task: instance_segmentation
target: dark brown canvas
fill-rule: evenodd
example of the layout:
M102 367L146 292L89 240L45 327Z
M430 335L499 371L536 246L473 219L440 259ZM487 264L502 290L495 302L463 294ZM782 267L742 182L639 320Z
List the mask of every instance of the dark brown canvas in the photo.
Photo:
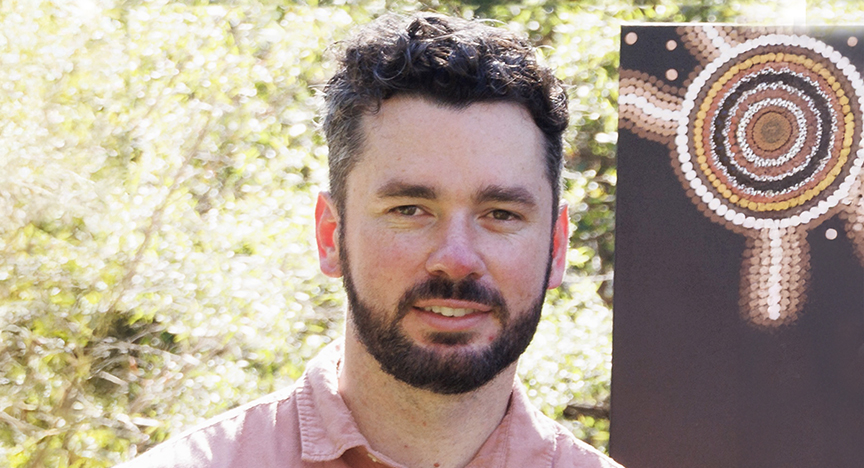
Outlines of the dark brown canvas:
M665 25L622 28L618 186L611 454L629 468L725 467L807 468L864 466L864 205L862 201L862 123L864 112L864 28L754 28L713 25Z

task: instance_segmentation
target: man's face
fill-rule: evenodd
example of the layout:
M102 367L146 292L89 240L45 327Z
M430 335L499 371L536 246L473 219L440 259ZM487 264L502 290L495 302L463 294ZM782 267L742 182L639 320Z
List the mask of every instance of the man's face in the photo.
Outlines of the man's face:
M546 287L560 284L567 244L566 210L562 210L553 227L552 189L545 173L543 136L522 107L507 103L478 103L463 109L445 108L422 99L400 97L385 101L379 113L363 118L364 140L362 156L349 175L337 246L339 265L331 274L343 273L349 300L348 332L354 334L387 373L416 387L447 394L468 392L486 383L517 359L531 340L538 322Z

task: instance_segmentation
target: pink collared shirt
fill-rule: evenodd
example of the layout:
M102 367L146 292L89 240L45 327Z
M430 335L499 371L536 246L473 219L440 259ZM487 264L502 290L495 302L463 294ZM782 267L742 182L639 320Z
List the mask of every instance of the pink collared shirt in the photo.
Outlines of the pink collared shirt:
M357 448L382 467L403 468L385 455L373 450L358 429L349 410L338 393L337 370L342 354L341 343L329 346L310 362L303 376L293 387L275 392L255 401L227 412L150 450L119 468L351 468L342 458L347 449ZM565 428L544 415L530 404L521 383L514 386L509 408L505 416L466 468L622 468L618 464L576 438Z

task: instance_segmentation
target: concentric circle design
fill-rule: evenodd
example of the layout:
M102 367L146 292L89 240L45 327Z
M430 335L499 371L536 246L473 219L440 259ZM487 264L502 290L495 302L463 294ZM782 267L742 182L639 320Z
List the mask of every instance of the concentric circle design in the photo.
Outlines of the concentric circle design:
M676 137L677 161L686 186L694 190L703 206L736 225L759 230L766 226L795 226L815 220L827 213L846 196L864 161L864 150L860 150L862 126L861 111L864 93L861 77L849 61L824 43L809 37L777 35L766 35L727 50L707 66L691 83L684 100Z

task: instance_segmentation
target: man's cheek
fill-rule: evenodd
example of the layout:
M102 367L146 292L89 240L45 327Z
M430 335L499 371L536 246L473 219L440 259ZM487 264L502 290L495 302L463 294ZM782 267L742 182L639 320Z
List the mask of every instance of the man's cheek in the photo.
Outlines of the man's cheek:
M400 284L412 279L418 268L422 267L422 262L418 257L416 248L405 245L393 236L383 236L379 234L371 234L364 239L358 239L358 245L355 256L354 249L349 248L353 273L358 283L372 282L381 285L396 287Z

